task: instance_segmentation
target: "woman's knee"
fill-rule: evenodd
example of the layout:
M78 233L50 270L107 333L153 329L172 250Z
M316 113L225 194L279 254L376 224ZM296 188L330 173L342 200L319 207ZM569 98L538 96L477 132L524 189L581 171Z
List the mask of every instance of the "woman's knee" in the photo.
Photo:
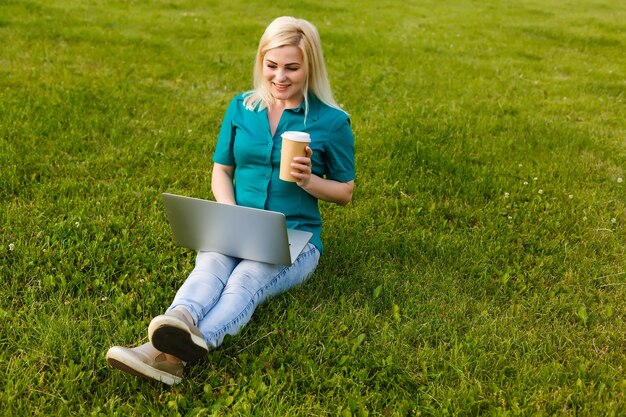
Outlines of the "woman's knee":
M233 270L237 265L239 261L238 259L214 252L209 252L199 251L197 255L194 270L201 271L207 271L221 276L228 277Z

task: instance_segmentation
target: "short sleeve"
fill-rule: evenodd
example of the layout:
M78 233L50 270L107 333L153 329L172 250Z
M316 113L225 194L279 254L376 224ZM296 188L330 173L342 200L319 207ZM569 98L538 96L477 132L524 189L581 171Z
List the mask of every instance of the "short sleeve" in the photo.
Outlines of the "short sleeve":
M235 161L233 149L235 134L235 126L233 120L237 111L238 101L238 97L235 97L228 106L226 113L223 119L217 142L215 151L213 157L213 162L223 165L231 166L235 166Z
M326 178L341 182L347 182L355 179L354 146L354 136L350 124L350 120L346 117L340 124L336 130L334 130L328 144L326 159Z

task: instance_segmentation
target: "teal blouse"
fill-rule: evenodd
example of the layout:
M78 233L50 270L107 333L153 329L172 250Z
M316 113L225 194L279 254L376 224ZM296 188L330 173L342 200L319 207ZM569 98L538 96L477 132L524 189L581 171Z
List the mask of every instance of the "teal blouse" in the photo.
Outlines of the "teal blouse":
M306 192L295 183L279 180L280 160L282 141L281 134L286 131L305 131L311 136L312 160L312 172L321 177L342 182L347 182L355 179L354 154L354 139L348 115L342 111L326 105L313 96L309 96L309 110L305 121L304 102L297 108L284 110L274 135L270 131L267 109L250 111L245 108L243 101L245 94L239 94L231 102L224 117L212 161L220 164L234 167L234 185L236 202L239 205L281 212L286 216L288 228L308 231L314 234L310 242L323 251L321 236L322 223L317 199Z

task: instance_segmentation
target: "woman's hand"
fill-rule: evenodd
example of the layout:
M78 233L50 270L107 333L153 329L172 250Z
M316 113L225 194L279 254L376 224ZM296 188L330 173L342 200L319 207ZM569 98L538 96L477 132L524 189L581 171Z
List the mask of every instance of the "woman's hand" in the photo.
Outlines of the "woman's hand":
M312 165L311 158L313 153L310 147L306 147L306 157L296 157L290 166L295 170L290 172L294 177L298 178L297 185L313 196L321 200L343 205L347 204L351 201L354 187L354 181L349 181L344 183L320 177L311 172Z
M312 164L311 159L313 152L311 148L308 145L306 148L306 157L295 157L291 163L291 167L295 171L291 171L291 175L298 179L297 185L305 189L308 186L311 179L312 171Z

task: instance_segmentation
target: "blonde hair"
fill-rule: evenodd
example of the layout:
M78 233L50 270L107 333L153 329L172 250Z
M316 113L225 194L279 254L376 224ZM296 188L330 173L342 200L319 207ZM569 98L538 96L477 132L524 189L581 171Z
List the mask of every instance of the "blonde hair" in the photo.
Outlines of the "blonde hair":
M305 121L308 110L308 93L310 92L319 100L329 106L343 111L334 99L327 75L319 34L315 26L306 20L287 16L275 18L266 29L260 40L254 67L254 89L245 95L244 104L248 110L262 110L273 103L274 99L270 92L269 87L263 76L263 62L265 55L269 50L285 46L296 46L302 51L303 63L306 75L303 90L305 105Z

